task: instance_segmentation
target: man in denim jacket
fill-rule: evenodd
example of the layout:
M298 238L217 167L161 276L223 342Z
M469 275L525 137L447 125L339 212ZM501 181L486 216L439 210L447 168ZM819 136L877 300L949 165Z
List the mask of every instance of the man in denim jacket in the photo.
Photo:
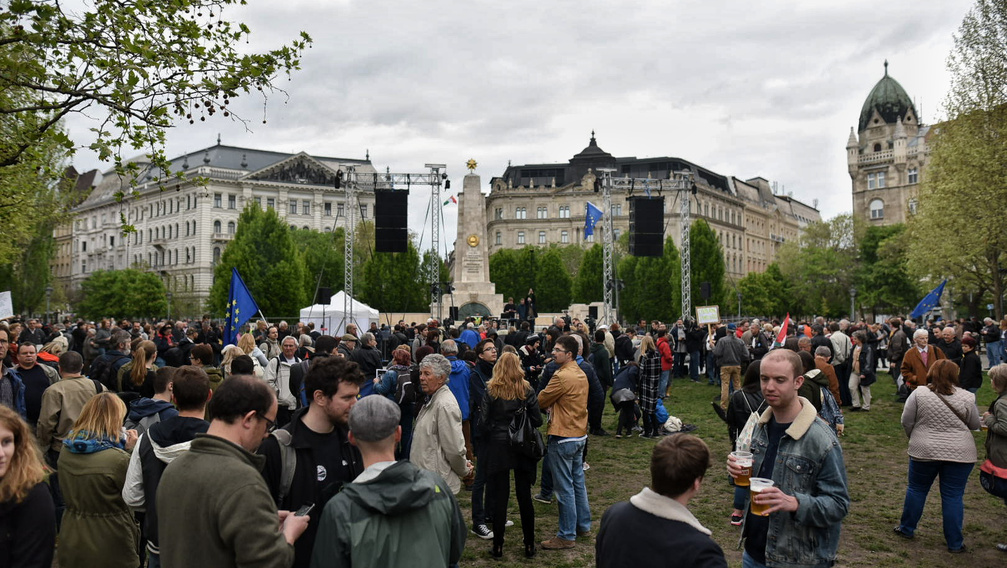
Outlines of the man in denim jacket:
M828 425L818 418L814 406L796 393L803 382L801 359L795 353L783 348L772 351L763 358L760 370L762 392L770 408L764 412L754 433L751 448L754 458L751 476L773 479L774 487L763 490L755 499L757 503L770 506L765 517L747 513L743 535L745 542L743 568L780 567L828 567L834 564L839 541L841 522L848 512L849 500L844 460L837 438ZM743 470L735 466L733 458L728 459L728 472L736 478Z

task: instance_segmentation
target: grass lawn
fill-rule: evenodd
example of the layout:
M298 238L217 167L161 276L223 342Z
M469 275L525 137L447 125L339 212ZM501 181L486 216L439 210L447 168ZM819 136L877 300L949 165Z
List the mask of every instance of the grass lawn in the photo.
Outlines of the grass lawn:
M992 548L996 542L1007 542L1007 509L1002 502L984 491L979 484L977 463L965 492L965 541L970 551L960 555L948 554L943 537L939 494L936 482L932 489L914 541L906 541L891 533L900 518L906 485L908 441L899 423L903 405L894 402L895 388L887 372L880 372L878 382L871 388L874 396L870 413L846 413L846 434L842 441L850 487L851 509L843 524L837 566L966 566L974 568L1007 566L1007 555ZM672 414L699 427L693 433L708 442L714 458L701 492L689 507L701 522L713 531L713 537L725 551L730 567L741 567L741 551L737 549L740 529L728 524L734 494L723 465L730 448L726 426L714 413L709 402L720 388L681 379L674 381L667 407ZM638 438L590 437L587 481L593 521L592 533L597 534L602 513L613 504L627 499L649 483L649 458L654 441ZM509 518L517 523L507 531L503 563L495 561L488 556L491 541L483 541L469 534L461 566L509 566L578 567L595 565L593 536L579 538L576 549L568 551L540 551L533 560L524 559L517 503L511 498ZM535 502L538 541L554 537L558 524L557 506ZM980 413L986 410L994 395L987 380L977 396ZM471 516L471 493L464 491L458 496L467 519ZM609 403L603 425L614 434L616 418ZM986 458L983 446L985 434L975 433L980 462Z

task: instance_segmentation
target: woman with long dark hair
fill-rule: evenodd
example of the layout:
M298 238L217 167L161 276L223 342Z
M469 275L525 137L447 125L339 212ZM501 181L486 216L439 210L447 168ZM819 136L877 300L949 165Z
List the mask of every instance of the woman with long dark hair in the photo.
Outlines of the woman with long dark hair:
M14 410L0 404L0 567L49 568L52 564L55 546L55 514L54 505L48 488L44 481L45 470L37 444L27 425Z
M923 511L928 493L935 479L939 476L944 534L948 550L953 553L964 552L966 548L962 535L964 517L963 496L967 481L977 459L977 451L972 431L981 427L974 394L957 386L959 371L957 364L947 358L934 362L927 375L927 385L921 385L912 392L906 401L901 420L904 429L909 438L909 456L908 483L901 520L893 531L904 538L912 539Z
M651 336L645 335L641 340L639 365L640 369L638 386L640 406L643 419L643 432L640 437L649 439L657 437L661 425L657 423L656 410L661 371L661 357Z
M534 481L538 460L523 455L510 446L509 428L518 413L523 412L535 428L541 427L542 421L536 391L525 378L520 359L516 354L506 353L499 357L493 368L493 374L482 402L481 423L484 439L488 440L484 453L480 458L487 469L487 493L493 496L493 544L491 555L497 558L502 557L508 497L510 490L510 471L514 472L516 498L518 503L523 533L525 554L528 558L535 556L535 518L531 495L531 487Z
M120 393L132 393L127 396L119 395L126 399L140 397L153 398L155 391L153 385L154 376L158 367L154 364L157 356L157 348L154 342L147 340L143 340L138 343L132 353L132 359L119 369L117 379Z
M130 457L129 452L136 443L136 430L123 431L122 427L127 407L115 393L103 392L92 397L84 406L78 418L64 440L59 461L59 481L66 504L59 535L58 561L61 568L84 568L98 566L109 568L136 568L139 564L138 550L139 532L130 509L123 500L121 493L124 485Z

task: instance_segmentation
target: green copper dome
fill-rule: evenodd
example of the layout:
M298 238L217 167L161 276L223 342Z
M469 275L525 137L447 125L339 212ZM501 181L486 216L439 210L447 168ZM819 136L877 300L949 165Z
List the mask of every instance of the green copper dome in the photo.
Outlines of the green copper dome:
M886 60L885 65L885 75L874 87L865 101L860 115L858 131L864 131L868 126L876 109L884 121L889 124L894 123L900 118L904 118L908 111L912 110L915 117L916 110L911 99L901 85L887 74L888 64Z

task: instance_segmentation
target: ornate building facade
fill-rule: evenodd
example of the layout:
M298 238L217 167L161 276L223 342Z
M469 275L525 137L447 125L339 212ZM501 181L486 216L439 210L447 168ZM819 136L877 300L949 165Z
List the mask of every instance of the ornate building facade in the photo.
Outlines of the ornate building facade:
M195 315L201 313L213 281L213 269L227 245L234 237L241 210L252 201L264 208L274 208L291 227L328 232L345 225L345 190L334 188L337 172L353 165L359 174L376 174L370 160L317 157L304 153L290 154L218 145L172 159L172 167L184 173L185 181L169 181L163 189L154 179L154 171L146 164L141 164L141 178L135 194L131 193L128 181L109 170L96 182L89 196L73 210L73 220L55 231L58 244L51 266L57 283L72 291L94 271L140 267L158 272L171 295L174 314ZM374 192L363 186L358 193L361 219L373 219ZM123 235L122 222L135 227L135 232ZM116 192L124 192L124 199L116 200Z
M856 134L852 127L846 148L849 174L852 180L853 212L873 225L888 225L905 222L908 215L915 213L917 189L923 178L929 153L927 141L932 128L922 124L914 103L899 83L888 75L888 64L886 60L884 75L869 93L861 111Z
M750 272L762 272L773 261L780 244L798 237L806 225L822 219L818 210L787 195L777 195L769 182L761 178L744 180L719 174L682 159L667 157L655 158L615 157L601 149L592 133L589 145L566 163L511 165L502 175L491 180L491 191L487 198L487 236L491 253L499 248L521 248L527 245L575 244L587 247L601 241L603 231L602 222L595 229L595 235L583 236L587 201L601 207L601 196L593 190L599 168L615 168L614 175L635 178L669 179L675 171L690 171L697 186L696 196L690 196L693 219L705 219L719 236L728 278L738 279ZM626 190L614 189L611 213L615 238L629 230L629 204ZM665 193L665 236L671 235L680 248L680 205L678 192Z

